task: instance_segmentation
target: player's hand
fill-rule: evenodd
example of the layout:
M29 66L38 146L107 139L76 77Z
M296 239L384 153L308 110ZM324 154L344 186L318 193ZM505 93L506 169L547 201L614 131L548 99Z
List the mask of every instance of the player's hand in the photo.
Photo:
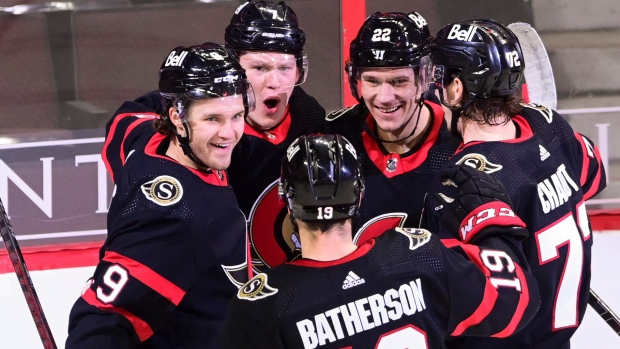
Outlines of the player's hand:
M454 186L459 190L456 197L452 198L438 192L432 197L434 210L441 220L441 224L445 225L450 232L454 233L458 231L458 235L461 241L468 243L483 229L490 226L517 227L525 227L525 223L513 213L510 199L501 183L486 173L465 165L451 165L442 170L441 177L443 186Z

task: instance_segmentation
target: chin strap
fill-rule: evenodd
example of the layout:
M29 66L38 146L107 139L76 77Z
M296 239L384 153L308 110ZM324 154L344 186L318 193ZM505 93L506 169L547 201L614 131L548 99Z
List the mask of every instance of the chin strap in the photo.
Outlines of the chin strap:
M187 123L183 122L183 126L186 132L187 136L182 136L177 132L175 127L174 133L178 141L179 145L183 151L184 154L197 165L198 169L205 171L210 171L210 168L201 160L195 155L190 145L190 140L189 142L190 134L190 130Z
M366 122L363 123L364 131L372 138L380 142L385 143L397 143L405 140L413 136L417 128L419 122L421 111L422 99L416 104L416 109L412 112L411 117L407 120L406 124L408 124L413 117L417 112L417 119L414 127L410 134L404 137L397 140L389 141L391 140L385 140L381 138L374 132L370 128Z

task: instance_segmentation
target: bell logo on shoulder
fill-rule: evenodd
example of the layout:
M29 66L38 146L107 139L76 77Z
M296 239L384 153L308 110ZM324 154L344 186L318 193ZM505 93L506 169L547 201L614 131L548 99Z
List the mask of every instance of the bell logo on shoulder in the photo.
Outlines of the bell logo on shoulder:
M171 66L181 66L183 61L187 55L189 51L176 52L178 51L172 51L167 58L167 59L164 66L166 67Z
M462 41L472 41L474 35L476 31L476 27L474 26L469 26L469 28L461 30L461 25L457 24L455 24L451 29L448 35L447 39L454 39Z
M141 187L143 193L147 199L161 206L169 206L179 202L183 195L183 189L179 181L172 177L164 175L165 176L160 176L151 181L144 183Z
M277 293L278 289L272 287L267 284L267 280L268 278L266 274L260 273L253 278L240 288L237 295L239 299L244 300L253 301L268 297L273 295Z

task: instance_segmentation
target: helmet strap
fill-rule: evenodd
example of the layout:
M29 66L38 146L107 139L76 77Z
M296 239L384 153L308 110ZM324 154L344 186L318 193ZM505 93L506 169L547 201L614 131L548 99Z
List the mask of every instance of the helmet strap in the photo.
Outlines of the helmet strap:
M210 169L206 164L196 156L191 147L190 142L190 129L187 125L187 123L183 122L183 126L186 132L187 136L181 136L175 128L174 133L178 141L179 145L183 151L183 153L195 163L199 169L209 171Z
M410 134L402 138L393 141L387 140L382 139L378 134L371 130L366 122L363 123L364 130L370 137L380 142L385 143L396 143L401 142L413 136L416 130L419 123L420 116L422 108L421 109L422 102L420 99L420 102L416 103L416 107L407 121L406 124L408 124L416 113L417 110L417 119L415 125Z

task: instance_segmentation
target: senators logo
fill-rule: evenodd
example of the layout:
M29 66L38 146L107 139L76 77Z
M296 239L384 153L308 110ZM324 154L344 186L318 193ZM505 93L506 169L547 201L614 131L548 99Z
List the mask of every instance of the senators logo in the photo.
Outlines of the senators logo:
M455 163L461 165L466 165L482 172L489 174L496 172L502 169L503 167L502 165L491 163L484 155L475 153L470 153L472 154L467 154Z
M248 229L252 248L251 252L253 266L256 271L261 272L273 267L298 258L301 254L301 247L298 236L293 231L293 227L288 214L285 203L278 195L278 179L267 187L259 197L251 210L248 221ZM377 217L369 221L357 231L354 237L354 242L359 245L373 238L377 237L386 231L393 228L402 227L407 217L406 213L389 213Z
M252 301L268 297L277 293L278 289L272 287L267 284L268 276L262 273L257 275L243 286L239 290L237 295L239 299Z
M164 176L160 176L151 181L144 183L141 187L143 193L147 199L161 206L168 206L179 202L183 195L183 189L180 183L177 179L170 176Z

